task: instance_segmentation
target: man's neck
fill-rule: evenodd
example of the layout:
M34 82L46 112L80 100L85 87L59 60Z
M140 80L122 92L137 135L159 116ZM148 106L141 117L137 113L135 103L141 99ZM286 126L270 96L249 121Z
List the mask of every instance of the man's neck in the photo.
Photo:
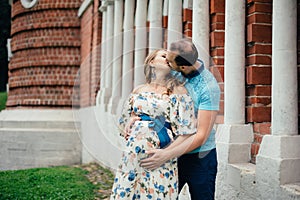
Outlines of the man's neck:
M192 66L197 70L199 70L201 66L200 62L196 61L194 65Z
M187 66L187 69L190 69L188 70L184 72L183 71L184 75L188 75L187 76L194 73L200 69L201 65L197 60L193 66Z

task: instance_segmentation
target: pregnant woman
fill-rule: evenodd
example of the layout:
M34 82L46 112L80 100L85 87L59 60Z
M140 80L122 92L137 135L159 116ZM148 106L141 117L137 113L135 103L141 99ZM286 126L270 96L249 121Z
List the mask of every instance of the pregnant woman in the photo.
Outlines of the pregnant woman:
M178 198L178 183L177 160L176 158L170 160L155 170L150 170L140 167L140 160L147 157L146 151L152 149L164 148L176 138L183 140L196 132L196 126L194 114L194 107L192 99L188 94L182 83L175 79L171 74L171 69L166 58L167 51L163 50L156 50L148 55L145 61L144 69L146 80L146 84L137 87L130 95L123 108L122 114L119 121L121 135L127 140L125 145L121 161L118 167L112 190L111 199L168 199L173 200Z

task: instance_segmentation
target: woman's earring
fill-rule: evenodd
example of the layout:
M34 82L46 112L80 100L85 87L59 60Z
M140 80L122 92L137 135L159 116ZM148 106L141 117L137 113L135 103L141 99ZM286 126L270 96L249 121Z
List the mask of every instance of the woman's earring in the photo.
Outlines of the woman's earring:
M155 67L151 66L150 67L151 79L152 81L156 79Z

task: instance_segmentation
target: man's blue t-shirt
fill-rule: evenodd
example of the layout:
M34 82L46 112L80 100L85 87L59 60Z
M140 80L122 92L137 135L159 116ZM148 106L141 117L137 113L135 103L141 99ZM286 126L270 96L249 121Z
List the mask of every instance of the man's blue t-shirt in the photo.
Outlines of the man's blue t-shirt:
M195 109L195 116L197 117L198 110L214 110L219 111L220 93L220 89L218 84L215 78L212 73L207 70L201 62L202 66L200 68L197 73L185 76L186 80L185 86L193 100ZM207 151L216 148L215 139L215 133L217 132L213 128L206 142L203 145L192 151L189 153L194 153Z

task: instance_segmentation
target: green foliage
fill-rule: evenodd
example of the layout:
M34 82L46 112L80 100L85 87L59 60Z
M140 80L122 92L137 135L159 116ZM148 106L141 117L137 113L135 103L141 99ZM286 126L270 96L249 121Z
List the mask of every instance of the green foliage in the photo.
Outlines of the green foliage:
M0 92L0 111L4 109L5 109L6 106L5 106L7 99L7 93L5 92Z
M7 200L26 200L45 199L49 200L53 199L68 200L72 200L76 199L81 200L89 200L94 199L94 194L95 186L85 177L86 171L79 168L73 167L55 167L51 168L40 168L23 170L9 171L0 171L0 200Z

